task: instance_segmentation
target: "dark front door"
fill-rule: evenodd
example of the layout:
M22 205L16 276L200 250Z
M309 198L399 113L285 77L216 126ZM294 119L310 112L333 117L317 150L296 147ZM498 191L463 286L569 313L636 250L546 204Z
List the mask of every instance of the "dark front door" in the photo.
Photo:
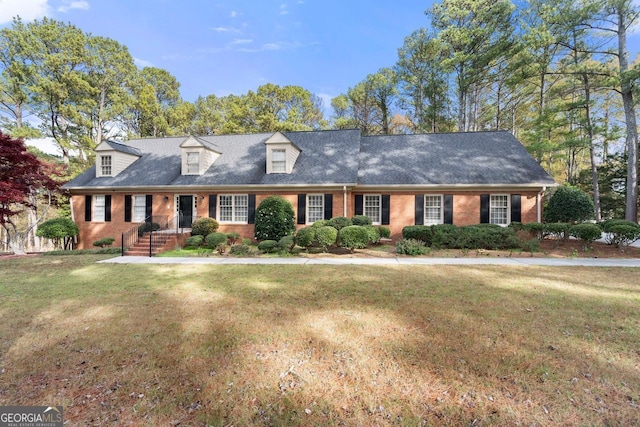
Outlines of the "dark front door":
M190 228L193 222L193 196L179 196L179 227L184 228Z

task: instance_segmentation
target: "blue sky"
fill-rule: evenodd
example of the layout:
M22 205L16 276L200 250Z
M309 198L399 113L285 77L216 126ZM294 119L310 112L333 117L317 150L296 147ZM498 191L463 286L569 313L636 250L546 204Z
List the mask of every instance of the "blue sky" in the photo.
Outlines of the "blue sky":
M183 99L193 102L200 95L245 94L263 84L298 85L322 97L327 108L330 98L338 95L381 68L393 66L397 59L397 50L412 31L429 24L424 12L433 0L404 0L400 2L365 0L180 0L0 0L0 26L7 25L12 16L19 15L26 21L45 16L74 24L86 32L111 38L127 46L139 66L150 65L166 69L179 80Z

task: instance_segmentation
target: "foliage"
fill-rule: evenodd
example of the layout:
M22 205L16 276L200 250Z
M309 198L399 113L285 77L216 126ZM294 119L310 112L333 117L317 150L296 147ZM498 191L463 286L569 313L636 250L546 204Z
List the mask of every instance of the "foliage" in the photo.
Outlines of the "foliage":
M535 223L530 223L522 224L522 230L529 232L532 236L534 236L538 239L542 239L544 236L547 224L541 223L533 222Z
M36 236L53 240L55 248L62 248L65 250L71 249L73 237L77 236L79 232L78 226L68 218L56 218L44 222L40 225L36 233ZM106 245L111 245L115 239L111 239L111 242ZM98 245L104 247L105 245Z
M346 217L334 217L329 220L329 221L328 225L333 227L337 230L339 231L344 227L350 226L353 225L352 220Z
M311 226L312 227L317 228L329 225L329 220L326 220L322 219L324 220L319 220L314 222Z
M362 227L366 228L367 231L369 235L369 240L370 242L375 244L379 243L380 239L380 233L377 227L375 227L371 225L365 225Z
M328 247L336 243L338 232L334 227L328 226L324 226L316 229L315 234L315 239L320 246L325 252Z
M196 248L201 246L204 240L204 236L200 235L193 235L186 239L185 246L185 248Z
M396 253L399 254L415 256L429 254L430 250L426 245L424 241L419 240L411 238L401 238L396 244Z
M432 246L433 236L433 231L431 226L421 225L416 225L412 226L405 226L402 230L402 235L404 239L410 239L419 240L423 242L428 246Z
M199 218L194 221L191 228L192 228L191 232L192 236L199 235L206 236L217 231L219 227L218 221L212 218L202 217L204 218Z
M290 202L279 196L275 195L264 198L256 210L255 215L255 220L254 235L257 240L273 240L278 241L284 236L293 234L295 230L294 210Z
M569 238L569 232L572 224L566 223L545 223L543 230L544 236L550 236L557 239L563 240L563 241Z
M380 236L380 238L384 238L389 239L391 236L391 232L389 228L390 227L382 226L376 226L377 229Z
M601 238L602 234L602 229L597 224L587 223L581 224L576 224L572 226L569 231L570 236L577 238L586 242L589 247L595 241Z
M279 247L278 242L274 240L264 240L258 243L258 248L261 252L266 253L272 253L278 251Z
M241 236L239 233L235 232L231 232L226 234L228 241L229 244L231 245L235 244L239 239L240 241Z
M153 231L157 231L161 230L161 227L159 223L151 222L145 222L138 227L138 235L141 236L145 233Z
M295 245L295 240L294 236L290 235L281 238L278 242L278 246L282 252L290 252L293 248Z
M241 244L235 244L231 246L229 252L231 255L238 256L247 256L252 254L252 251L251 246L243 243Z
M369 243L370 239L369 232L366 227L358 226L350 225L352 226L347 226L340 229L339 234L340 246L351 249L352 251L355 249L362 249L367 247Z
M430 247L437 249L452 248L456 248L457 244L456 242L458 233L458 229L456 226L449 224L440 224L431 226L432 234L433 234L431 243Z
M640 239L640 225L636 224L636 223L624 220L609 220L602 223L601 226L605 233L605 238L608 244L618 247L625 247Z
M550 200L545 210L545 222L565 222L574 223L593 219L594 213L594 207L592 199L583 191L578 188L566 185L557 188Z
M218 249L218 245L223 245L227 243L227 238L226 234L217 232L212 232L207 235L204 239L207 247L213 249Z
M540 240L536 238L532 239L531 239L524 241L521 245L522 249L528 252L534 253L535 252L539 252L540 250Z
M298 230L295 236L295 241L296 245L301 246L299 247L307 248L311 246L315 240L316 236L316 227L310 226L312 227L305 227Z
M114 243L115 239L110 237L106 237L93 242L93 246L104 248L105 247L110 246Z
M372 221L371 220L368 216L362 215L355 215L355 216L351 218L352 225L361 226L372 225Z

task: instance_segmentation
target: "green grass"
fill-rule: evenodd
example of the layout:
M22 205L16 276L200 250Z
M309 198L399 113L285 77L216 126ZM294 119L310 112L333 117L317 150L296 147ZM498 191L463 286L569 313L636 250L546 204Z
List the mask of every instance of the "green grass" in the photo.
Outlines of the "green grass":
M95 264L106 255L0 258L0 405L63 405L70 425L621 425L638 425L640 397L640 286L636 269L478 266L353 266L133 265Z

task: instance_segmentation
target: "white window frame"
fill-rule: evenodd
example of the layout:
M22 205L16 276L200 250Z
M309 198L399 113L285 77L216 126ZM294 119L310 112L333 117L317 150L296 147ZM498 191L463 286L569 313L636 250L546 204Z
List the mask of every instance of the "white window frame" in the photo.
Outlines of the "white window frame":
M186 157L187 175L196 175L200 173L200 152L186 152ZM193 161L195 157L195 162Z
M306 207L306 212L307 224L312 224L317 221L324 220L324 194L307 194ZM311 203L312 199L316 198L320 199L319 200L319 206Z
M371 219L373 225L380 225L382 217L382 194L371 195L373 194L365 194L363 197L363 214ZM377 214L372 215L372 210L377 210Z
M105 195L93 195L93 215L92 222L105 222L106 212L106 199Z
M442 194L424 194L424 225L435 225L444 223L444 198ZM438 210L438 217L436 221L428 214L435 212L435 208L439 209ZM428 202L430 199L433 200L437 199L439 202L438 206L432 205L428 206Z
M287 149L271 149L271 173L287 173ZM282 154L283 159L277 159L276 153L278 154Z
M510 206L510 194L490 194L489 209L489 223L498 225L503 226L507 226L510 222L510 215L511 211ZM504 222L497 222L496 219L499 212L504 212L504 216L501 213L500 218L504 218ZM500 205L496 205L497 201L496 198L502 198L506 199L506 203L501 203Z
M248 224L248 219L249 199L248 194L219 194L217 202L217 219L222 224ZM228 219L226 208L230 208L231 216L231 220ZM232 201L230 205L225 202L228 200Z
M141 223L145 221L146 217L146 195L132 195L132 222L137 223Z
M101 176L112 176L113 170L113 159L111 155L100 155L100 160Z

